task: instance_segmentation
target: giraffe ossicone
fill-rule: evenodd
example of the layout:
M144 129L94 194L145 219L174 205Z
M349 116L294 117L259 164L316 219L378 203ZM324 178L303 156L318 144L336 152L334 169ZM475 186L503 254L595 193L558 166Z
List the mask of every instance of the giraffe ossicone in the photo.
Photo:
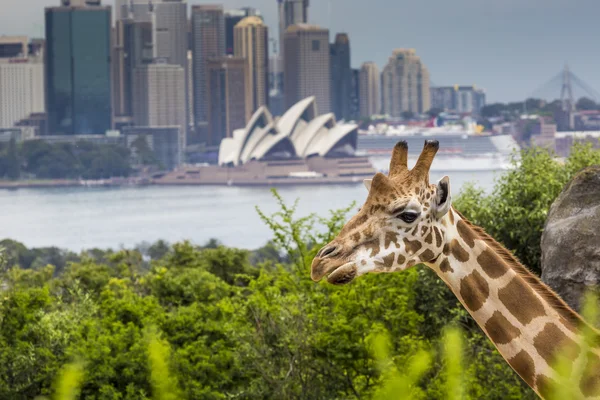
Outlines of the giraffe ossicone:
M581 398L600 397L600 352L598 348L580 351L577 342L580 329L589 326L550 289L524 267L515 256L489 236L483 229L473 225L452 207L449 177L445 176L436 184L429 184L429 170L439 147L438 141L425 141L424 147L414 167L408 170L408 147L406 142L399 142L393 149L388 176L379 173L364 182L368 192L367 199L357 214L348 221L335 239L318 252L312 263L311 276L316 282L326 276L330 284L346 284L363 274L401 271L418 264L424 264L432 268L450 288L492 341L509 364L540 396L545 397L552 384L560 378L555 369L558 351L568 347L574 363L580 363L588 372L575 388ZM593 330L596 342L600 344L600 334Z

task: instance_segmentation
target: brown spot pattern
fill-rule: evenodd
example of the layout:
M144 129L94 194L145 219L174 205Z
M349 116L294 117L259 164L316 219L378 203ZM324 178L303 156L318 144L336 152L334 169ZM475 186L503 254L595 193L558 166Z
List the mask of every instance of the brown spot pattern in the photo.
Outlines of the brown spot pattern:
M396 254L392 253L382 258L383 262L376 261L375 264L380 267L382 267L386 269L391 269L391 268L393 265L395 257L395 255Z
M404 263L406 260L406 258L401 254L399 254L398 257L397 263L400 265L404 264Z
M450 265L450 264L447 258L446 258L441 262L440 266L440 270L443 272L454 272L454 271Z
M385 236L385 240L384 241L386 250L391 245L389 244L394 243L398 249L400 246L398 242L398 235L397 233L392 231L388 231Z
M367 221L369 217L367 214L362 214L364 215L358 216L354 220L354 221L351 220L348 225L343 228L347 231L351 230L363 224Z
M418 230L418 226L416 226L413 230L411 234L413 235L411 236L415 236L417 234Z
M469 228L463 220L459 220L457 224L457 229L459 234L465 243L471 248L473 248L475 244L475 235L473 231Z
M428 227L426 226L422 226L421 231L421 235L425 235L427 233Z
M453 210L451 209L449 213L448 212L451 225L454 225L454 219Z
M473 311L478 311L489 296L489 287L487 282L476 270L464 278L460 282L460 294L464 302L469 309Z
M436 246L441 246L442 242L442 238L439 229L436 227L434 227L434 229L436 240Z
M520 330L509 322L499 311L495 311L485 324L485 328L493 342L497 344L505 344L509 343L520 335Z
M432 244L433 238L432 232L430 231L428 235L424 239L426 243L431 244Z
M378 241L374 240L369 242L364 245L368 252L369 250L370 252L369 256L371 257L375 257L380 251L380 247Z
M571 339L560 330L556 324L552 323L547 323L539 334L534 338L533 343L538 353L547 363L551 365L556 361L555 354L566 352L575 359L579 352L579 347L576 342Z
M351 238L354 242L358 242L360 240L361 236L360 232L358 232L354 233L351 237Z
M432 250L428 249L427 249L420 255L420 259L424 262L427 262L432 260L435 256L435 255Z
M448 255L450 254L450 246L446 243L443 248L443 254L447 256Z
M537 389L540 395L544 398L552 398L555 393L557 386L558 388L556 381L543 374L537 375L535 380Z
M519 277L515 277L503 288L498 291L499 300L503 303L510 313L516 317L518 321L525 325L529 323L534 318L540 316L545 315L544 307L539 299L534 293L532 289Z
M531 388L534 386L535 376L535 366L534 362L532 358L528 353L522 350L512 358L507 361L511 366Z
M457 239L453 239L451 243L450 242L450 247L452 254L457 260L461 262L465 262L469 260L469 254L460 244Z
M502 276L507 272L508 268L502 259L490 248L486 248L477 258L477 261L487 275L494 279Z
M405 244L405 251L408 253L416 253L422 247L421 243L417 240L412 241L406 238L403 239L403 240Z

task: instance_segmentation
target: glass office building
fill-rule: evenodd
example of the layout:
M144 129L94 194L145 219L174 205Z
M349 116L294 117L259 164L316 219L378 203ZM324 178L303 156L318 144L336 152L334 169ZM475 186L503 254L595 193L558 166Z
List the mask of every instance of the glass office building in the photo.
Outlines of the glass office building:
M104 134L112 125L110 64L111 36L111 7L87 6L85 7L54 7L46 9L46 80L47 84L46 99L48 118L48 133L54 135Z

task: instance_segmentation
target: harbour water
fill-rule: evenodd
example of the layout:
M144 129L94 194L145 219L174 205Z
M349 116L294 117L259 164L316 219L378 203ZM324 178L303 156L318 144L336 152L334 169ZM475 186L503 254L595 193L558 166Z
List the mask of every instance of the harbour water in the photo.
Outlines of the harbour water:
M258 205L267 215L277 211L277 205L268 188L251 188L206 186L166 187L148 187L41 189L0 190L0 238L10 238L22 242L29 247L55 246L75 251L92 248L109 248L132 247L143 242L151 242L162 239L172 242L188 239L197 244L202 244L214 237L225 245L253 249L264 245L272 236L270 231L261 221L255 209ZM361 183L354 185L333 185L282 187L278 190L287 202L292 203L295 199L299 200L297 212L299 216L315 213L326 216L329 210L346 207L355 201L359 207L366 199L367 191ZM492 190L494 179L500 175L501 171L457 171L447 172L451 179L451 190L455 197L466 182L472 182L487 191ZM447 173L432 170L431 180L437 180Z

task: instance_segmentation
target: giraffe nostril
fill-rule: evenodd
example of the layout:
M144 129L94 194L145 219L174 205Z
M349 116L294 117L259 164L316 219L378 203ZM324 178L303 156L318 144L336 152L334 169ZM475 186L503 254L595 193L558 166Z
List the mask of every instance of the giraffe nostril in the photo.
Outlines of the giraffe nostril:
M318 256L322 258L324 258L331 255L336 251L337 247L335 246L326 246L320 250Z

